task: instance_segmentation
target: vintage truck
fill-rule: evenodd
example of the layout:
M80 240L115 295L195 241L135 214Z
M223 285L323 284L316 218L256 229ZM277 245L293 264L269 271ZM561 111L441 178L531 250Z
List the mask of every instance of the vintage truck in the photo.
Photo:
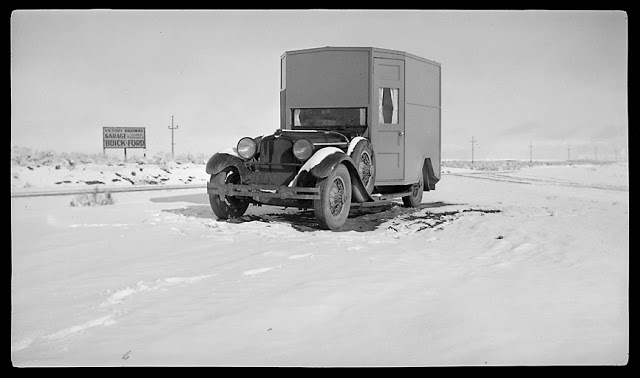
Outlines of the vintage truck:
M238 142L234 153L215 153L206 164L206 171L211 177L207 190L213 212L218 219L241 217L251 204L313 209L320 229L340 230L346 222L352 204L368 205L400 197L405 206L416 207L421 203L423 191L434 190L440 178L441 146L441 64L405 52L371 47L323 47L285 52L281 57L280 126L273 134L255 137L244 137Z

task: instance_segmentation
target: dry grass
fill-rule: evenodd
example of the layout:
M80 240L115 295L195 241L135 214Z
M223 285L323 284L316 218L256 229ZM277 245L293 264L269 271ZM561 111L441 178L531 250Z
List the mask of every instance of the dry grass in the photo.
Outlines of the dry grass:
M13 146L11 149L11 166L65 166L69 169L73 169L79 165L88 164L109 164L113 165L123 163L123 158L112 155L77 153L74 152L70 153L62 152L33 150L25 147ZM211 155L201 153L193 154L189 153L177 155L173 158L170 153L159 152L154 155L149 157L143 157L137 156L129 157L125 162L141 164L164 164L172 162L180 164L206 164Z
M114 203L114 200L110 192L98 192L97 188L91 193L87 193L78 195L71 200L70 204L72 207L91 206L97 206L110 205Z

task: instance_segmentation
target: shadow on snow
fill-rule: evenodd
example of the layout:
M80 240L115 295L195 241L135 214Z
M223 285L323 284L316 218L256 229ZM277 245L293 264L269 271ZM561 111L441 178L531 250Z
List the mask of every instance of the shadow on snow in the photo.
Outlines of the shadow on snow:
M422 212L425 209L464 205L437 201L423 204L416 208L406 208L397 203L389 203L368 207L358 206L351 209L349 216L341 232L352 231L365 232L374 230L386 221L402 217L402 222L423 223L419 230L436 227L452 217L465 212L474 211L488 213L500 212L500 210L472 209L458 209L450 211ZM320 231L313 210L302 210L294 212L286 211L279 212L277 207L273 207L274 211L260 214L252 214L252 210L257 207L250 207L245 215L239 218L227 220L228 223L262 222L267 223L288 223L295 229L302 232ZM160 203L185 202L196 204L185 207L162 210L162 211L194 218L216 219L210 207L206 193L204 194L186 195L152 198L150 201ZM270 209L268 205L259 209ZM393 229L393 225L388 227Z

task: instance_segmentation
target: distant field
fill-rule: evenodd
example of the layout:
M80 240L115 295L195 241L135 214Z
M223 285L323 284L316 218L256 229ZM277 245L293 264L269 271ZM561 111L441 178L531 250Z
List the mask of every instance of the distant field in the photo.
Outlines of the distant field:
M79 165L90 164L111 165L124 163L122 157L110 155L69 152L40 151L22 147L11 147L11 166L29 166L33 167L46 166L50 166L71 167ZM127 159L127 163L148 164L162 164L172 162L180 164L192 163L195 164L205 164L211 155L201 153L197 154L180 154L172 157L170 153L165 153L161 152L147 157L134 156Z
M82 164L95 164L114 165L123 163L123 159L119 156L70 152L61 153L52 151L40 151L22 147L11 147L11 166L30 166L34 167L45 166L72 166ZM516 170L523 167L591 164L603 165L613 163L606 161L597 162L592 160L558 161L535 161L531 162L524 160L484 160L471 162L470 160L453 160L443 159L441 167L450 168L459 168L494 171L503 170ZM148 164L162 164L172 162L180 164L190 163L195 164L206 164L211 155L202 153L194 154L180 154L172 158L171 154L161 152L148 157L135 156L127 159L127 163Z
M615 163L610 161L605 161L599 162L588 160L564 161L532 161L532 162L520 160L490 160L476 161L472 162L468 160L443 160L441 164L442 168L460 168L487 171L503 171L518 170L525 167L542 166L555 166L578 165L603 165Z

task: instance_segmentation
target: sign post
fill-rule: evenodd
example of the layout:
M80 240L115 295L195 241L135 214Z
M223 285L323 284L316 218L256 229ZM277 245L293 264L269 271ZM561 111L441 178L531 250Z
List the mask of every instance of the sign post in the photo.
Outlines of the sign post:
M140 148L145 150L145 156L146 154L146 131L145 127L103 127L103 154L106 154L106 148L124 148L124 158L127 159L127 148Z

